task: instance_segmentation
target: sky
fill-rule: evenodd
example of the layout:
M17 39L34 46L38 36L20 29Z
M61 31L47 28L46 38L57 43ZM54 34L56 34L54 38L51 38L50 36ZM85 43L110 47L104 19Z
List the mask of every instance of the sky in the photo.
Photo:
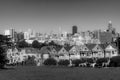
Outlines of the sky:
M71 34L72 30L72 26L74 25L78 26L78 31L84 31L88 30L92 31L97 29L101 29L102 30L106 29L109 21L111 20L114 28L116 28L117 32L120 32L120 0L0 0L0 33L2 33L7 29L13 28L17 31L28 31L26 30L31 29L34 31L43 33L58 32L60 27L62 31L70 32Z

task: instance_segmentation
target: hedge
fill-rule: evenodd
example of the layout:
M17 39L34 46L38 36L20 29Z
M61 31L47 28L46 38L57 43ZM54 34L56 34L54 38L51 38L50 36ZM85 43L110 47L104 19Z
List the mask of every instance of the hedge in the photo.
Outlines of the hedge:
M44 61L44 65L57 65L57 61L56 60L52 58L49 58Z
M99 63L107 62L108 60L108 58L98 58L100 59L97 59L96 63L100 64Z
M112 57L110 60L110 67L120 67L120 56L114 56L116 57Z
M72 63L72 64L76 66L76 67L80 65L79 64L84 62L83 59L75 59L77 60L73 60Z
M36 57L30 57L30 55L26 61L25 59L25 65L32 66L36 65L35 58Z
M67 66L71 63L70 62L69 60L60 60L58 63L59 65L63 66Z
M92 58L88 58L87 61L89 63L94 63L94 60Z
M98 60L97 58L96 65L94 66L98 67L102 67L103 63L108 61L108 58L99 58Z

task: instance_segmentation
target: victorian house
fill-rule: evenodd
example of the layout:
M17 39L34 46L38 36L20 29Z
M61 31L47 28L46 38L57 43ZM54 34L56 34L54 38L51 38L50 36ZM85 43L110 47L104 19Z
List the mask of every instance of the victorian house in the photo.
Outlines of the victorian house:
M111 43L111 44L108 45L105 49L105 57L109 57L110 58L116 56L118 56L118 51L116 45Z

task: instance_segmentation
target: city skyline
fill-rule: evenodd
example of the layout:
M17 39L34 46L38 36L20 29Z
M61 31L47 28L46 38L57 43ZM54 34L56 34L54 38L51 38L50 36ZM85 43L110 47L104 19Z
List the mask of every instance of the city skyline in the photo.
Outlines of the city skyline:
M35 1L29 0L10 0L12 1L6 0L1 0L0 3L0 12L1 10L0 19L0 24L1 30L0 28L0 33L3 33L3 30L13 28L18 31L25 31L30 28L31 29L37 32L45 33L49 33L52 31L56 33L57 31L58 33L60 26L62 31L66 31L72 33L72 26L76 25L78 28L78 32L83 31L90 30L94 31L93 30L99 29L103 30L107 29L108 23L111 19L113 26L113 27L117 29L117 32L120 32L120 10L119 12L120 5L120 1L118 0L50 0L52 1L46 0L33 0Z

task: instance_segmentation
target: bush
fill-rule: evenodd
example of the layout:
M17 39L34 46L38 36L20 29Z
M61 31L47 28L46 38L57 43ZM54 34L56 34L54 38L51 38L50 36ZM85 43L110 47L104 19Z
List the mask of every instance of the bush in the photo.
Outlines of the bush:
M88 58L87 61L89 63L94 63L94 60L92 58Z
M97 67L101 67L103 63L108 61L108 58L99 58L98 60L97 58L96 65Z
M85 63L87 60L87 58L81 58L81 63Z
M120 67L120 56L114 56L116 57L112 57L110 60L110 66L113 67Z
M56 60L52 58L49 58L44 61L44 65L57 65L57 61Z
M30 55L26 61L25 60L25 65L32 66L36 65L36 63L34 59L36 58L34 57L30 57Z
M108 60L108 58L101 58L97 60L96 63L101 63L109 61Z
M2 47L0 47L0 68L5 68L3 67L7 64L8 60L5 53L5 49Z
M77 60L73 60L72 63L73 64L76 66L80 66L78 65L83 62L82 59L75 59Z
M60 65L64 66L68 66L70 64L69 60L61 60L57 63Z

